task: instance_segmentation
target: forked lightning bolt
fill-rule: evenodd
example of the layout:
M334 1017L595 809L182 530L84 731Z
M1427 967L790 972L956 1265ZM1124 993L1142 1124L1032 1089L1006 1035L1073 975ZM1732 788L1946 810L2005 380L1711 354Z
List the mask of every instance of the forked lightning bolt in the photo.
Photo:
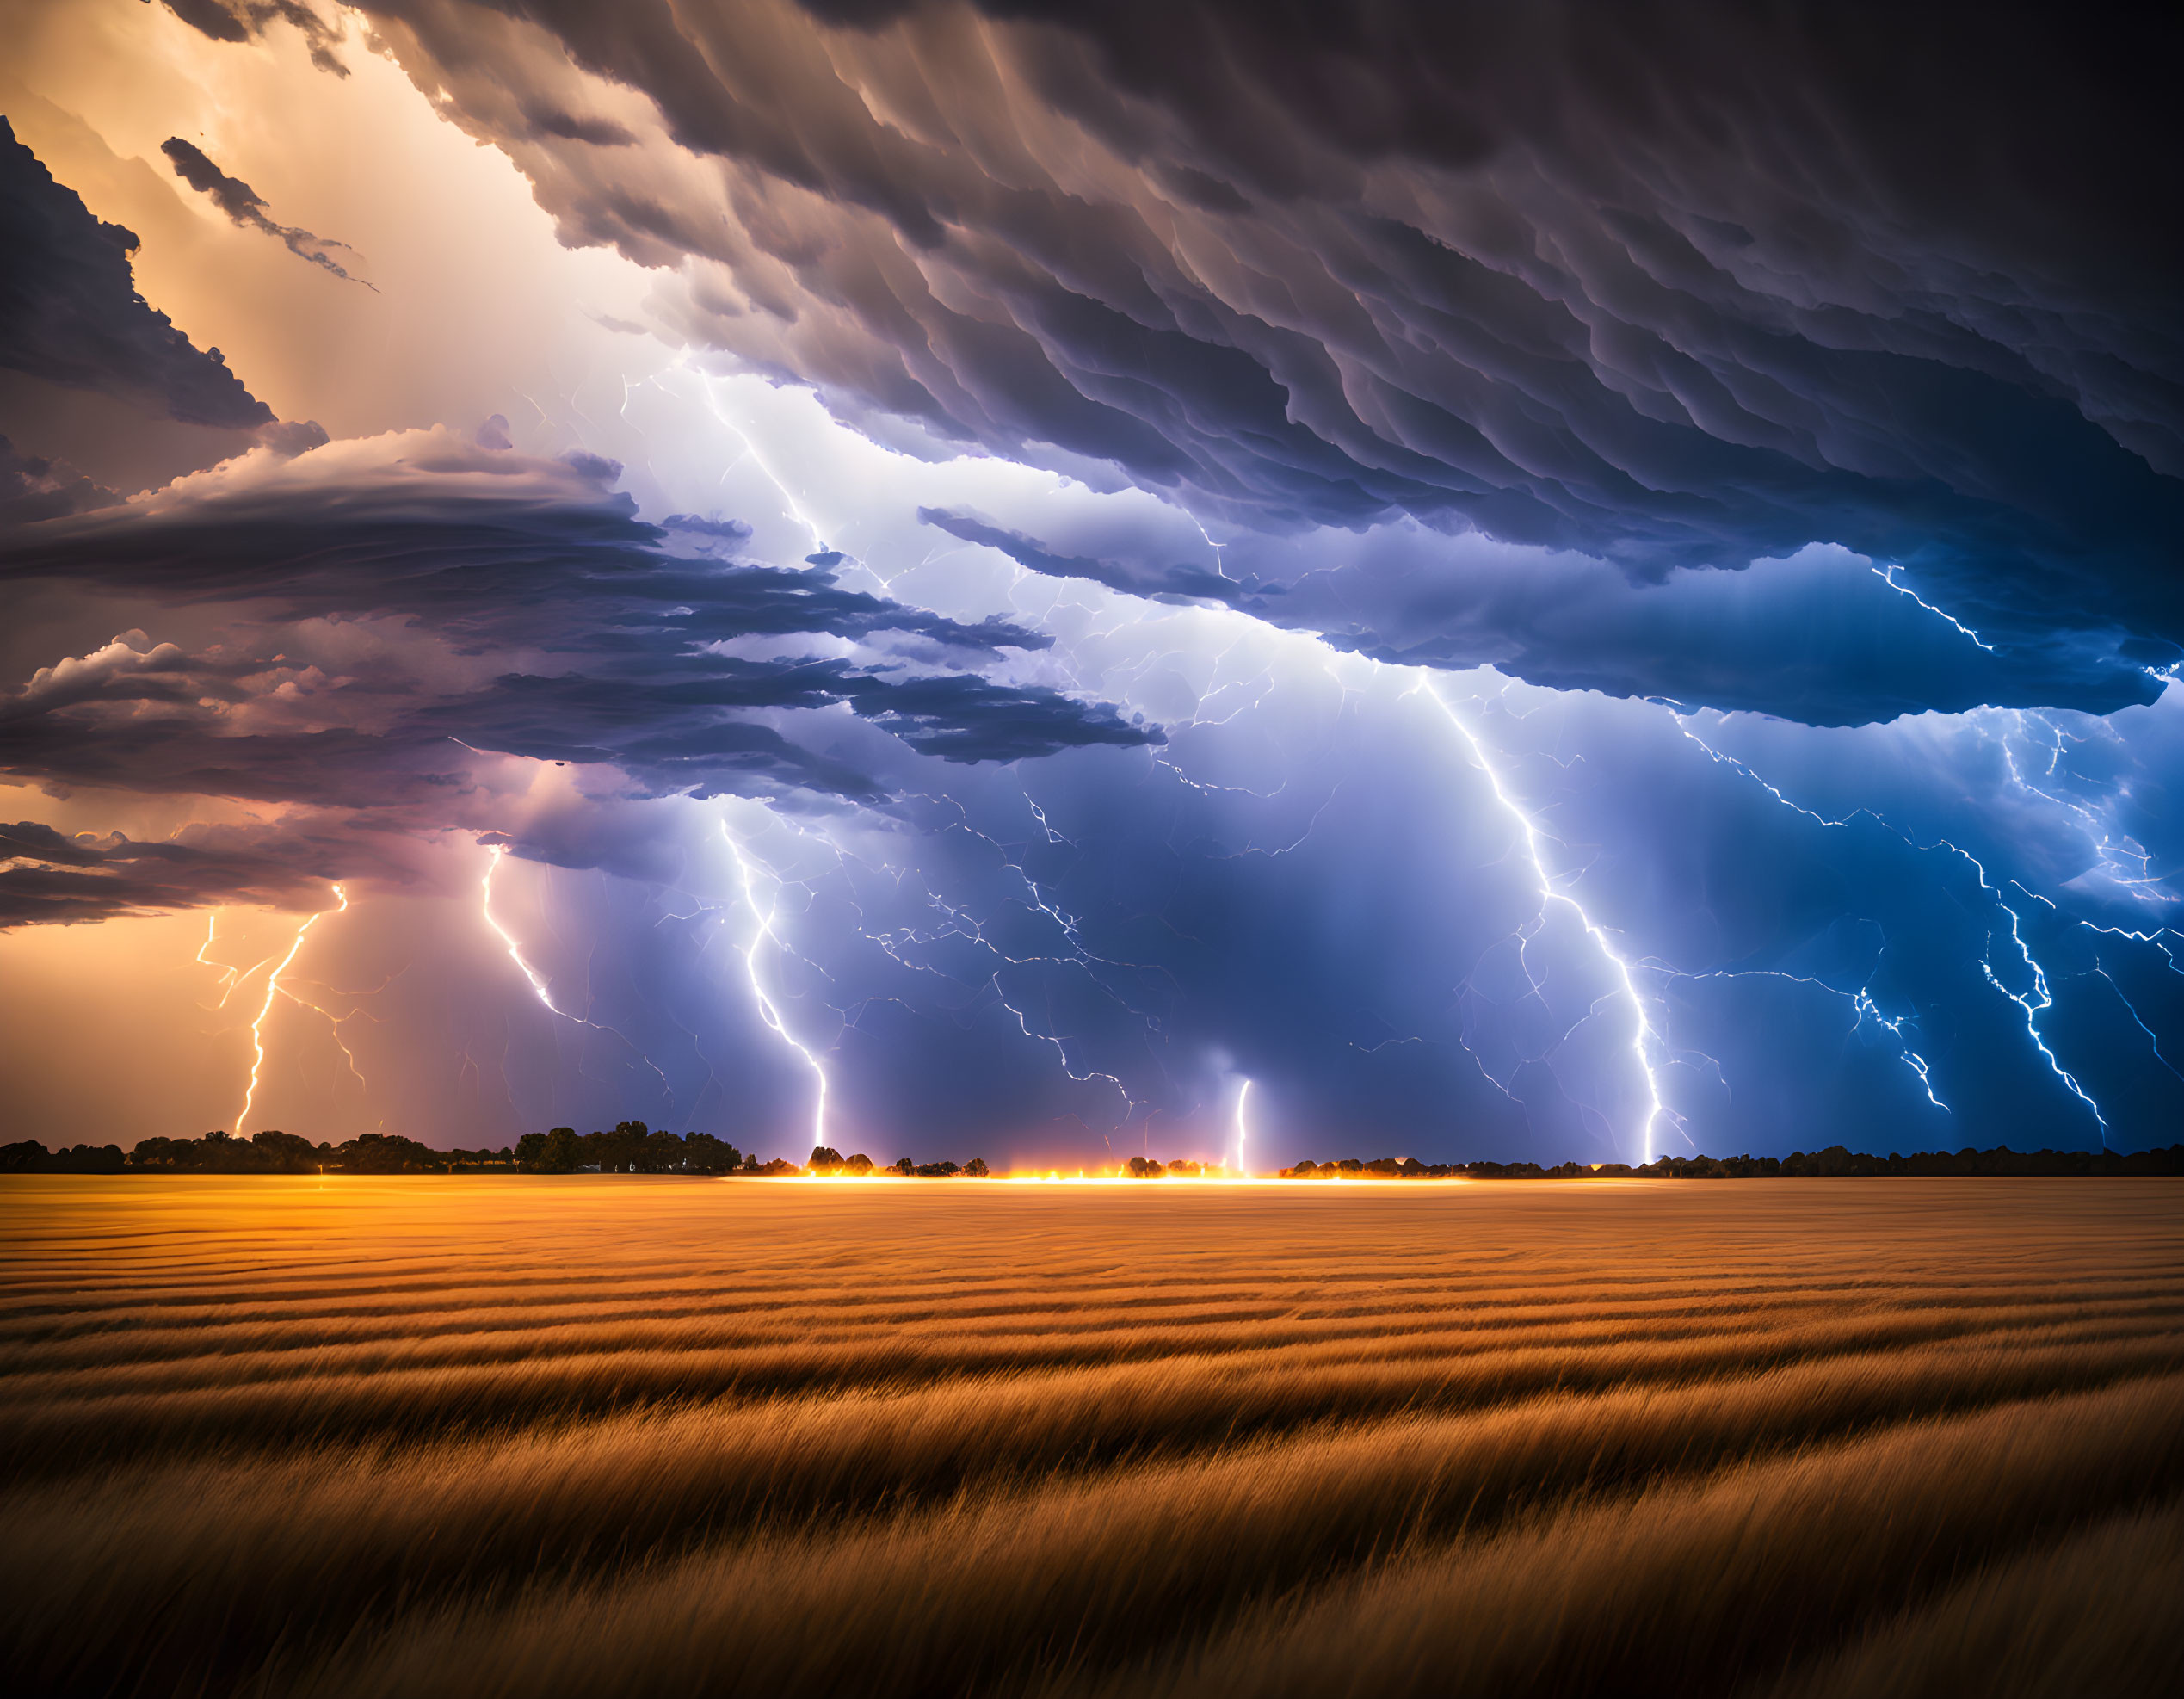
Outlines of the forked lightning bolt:
M1615 976L1635 1022L1630 1052L1646 1084L1646 1113L1640 1129L1641 1163L1652 1160L1654 1131L1665 1109L1650 1054L1662 1042L1629 967L1604 930L1574 897L1556 889L1543 857L1539 832L1530 816L1505 789L1481 742L1453 707L1431 683L1418 685L1441 708L1466 744L1472 762L1485 776L1496 800L1521 831L1542 902L1542 918L1550 905L1563 904L1573 913Z
M267 1060L262 1035L264 1024L281 992L280 979L296 958L309 931L325 913L344 913L349 903L343 886L337 882L331 887L337 899L337 908L309 915L298 929L289 949L269 975L262 1006L251 1026L253 1057L245 1097L236 1118L235 1128L238 1136L242 1136L260 1084L262 1069Z
M779 952L786 948L776 931L774 922L779 898L778 883L774 903L760 910L747 856L724 819L721 832L736 867L743 900L753 918L753 928L743 954L751 991L763 1023L805 1060L817 1081L813 1116L813 1142L815 1148L824 1144L828 1084L825 1071L816 1054L790 1031L780 1010L764 987L756 959L762 942L771 942Z

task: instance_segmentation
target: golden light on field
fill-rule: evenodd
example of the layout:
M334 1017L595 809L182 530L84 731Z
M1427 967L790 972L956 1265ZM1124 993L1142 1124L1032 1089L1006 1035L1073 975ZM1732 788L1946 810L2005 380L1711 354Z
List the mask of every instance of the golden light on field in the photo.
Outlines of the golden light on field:
M1866 1699L1898 1669L1946 1668L1958 1688L2123 1693L2180 1646L2175 1588L2184 1573L2184 1186L2171 1181L1157 1183L1024 1175L1021 1183L713 1183L619 1177L22 1178L0 1183L0 1656L38 1691L248 1688L367 1696L1024 1691L1193 1696L1638 1690Z

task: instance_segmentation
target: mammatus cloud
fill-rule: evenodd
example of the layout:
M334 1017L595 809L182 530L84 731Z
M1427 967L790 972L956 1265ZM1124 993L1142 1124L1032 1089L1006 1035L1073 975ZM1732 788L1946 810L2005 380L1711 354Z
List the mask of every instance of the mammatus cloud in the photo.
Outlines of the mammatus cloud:
M74 192L59 184L0 118L0 365L65 386L96 391L133 404L156 417L211 425L244 429L273 423L274 415L225 368L217 349L202 353L161 313L149 306L134 288L129 257L139 244L133 232L95 219Z
M1607 560L1638 582L1836 543L1877 563L2002 652L2069 630L2107 689L2152 695L2127 646L2184 642L2174 561L2184 540L2184 330L2175 302L2179 158L2162 78L2172 27L2132 11L2091 29L2037 9L1783 9L1738 15L1668 0L1614 9L1379 3L1297 17L1217 1L1095 9L950 3L795 6L787 0L651 0L605 9L552 1L374 0L365 7L393 50L458 120L509 150L570 238L678 272L682 334L823 387L848 414L899 413L939 437L1064 465L1102 460L1232 525L1261 531L1410 522ZM637 139L609 146L543 130L526 114L611 103Z
M291 252L344 280L361 282L368 288L375 287L366 280L354 276L333 255L333 250L352 253L347 245L298 227L283 226L271 219L263 200L248 185L220 170L201 150L182 138L170 138L160 146L179 177L208 197L238 226L256 228L280 238Z

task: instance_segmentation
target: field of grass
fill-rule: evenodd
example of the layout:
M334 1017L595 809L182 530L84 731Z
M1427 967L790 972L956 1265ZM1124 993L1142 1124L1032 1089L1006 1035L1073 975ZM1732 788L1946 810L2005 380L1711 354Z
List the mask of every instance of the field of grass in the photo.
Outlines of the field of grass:
M2184 1180L1953 1180L1107 1186L663 1180L559 1178L30 1177L0 1182L0 1659L12 1691L400 1696L1734 1694L1811 1699L1882 1695L2170 1693L2184 1677Z

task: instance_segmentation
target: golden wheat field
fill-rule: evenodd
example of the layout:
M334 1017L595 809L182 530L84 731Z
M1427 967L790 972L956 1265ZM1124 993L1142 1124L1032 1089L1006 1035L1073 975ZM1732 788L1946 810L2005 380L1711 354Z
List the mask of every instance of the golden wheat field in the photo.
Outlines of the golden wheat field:
M713 1695L2106 1694L2166 1693L2184 1671L2184 1182L2032 1180L1043 1186L966 1182L803 1183L491 1176L474 1178L18 1178L0 1184L0 1662L15 1692L387 1696Z

